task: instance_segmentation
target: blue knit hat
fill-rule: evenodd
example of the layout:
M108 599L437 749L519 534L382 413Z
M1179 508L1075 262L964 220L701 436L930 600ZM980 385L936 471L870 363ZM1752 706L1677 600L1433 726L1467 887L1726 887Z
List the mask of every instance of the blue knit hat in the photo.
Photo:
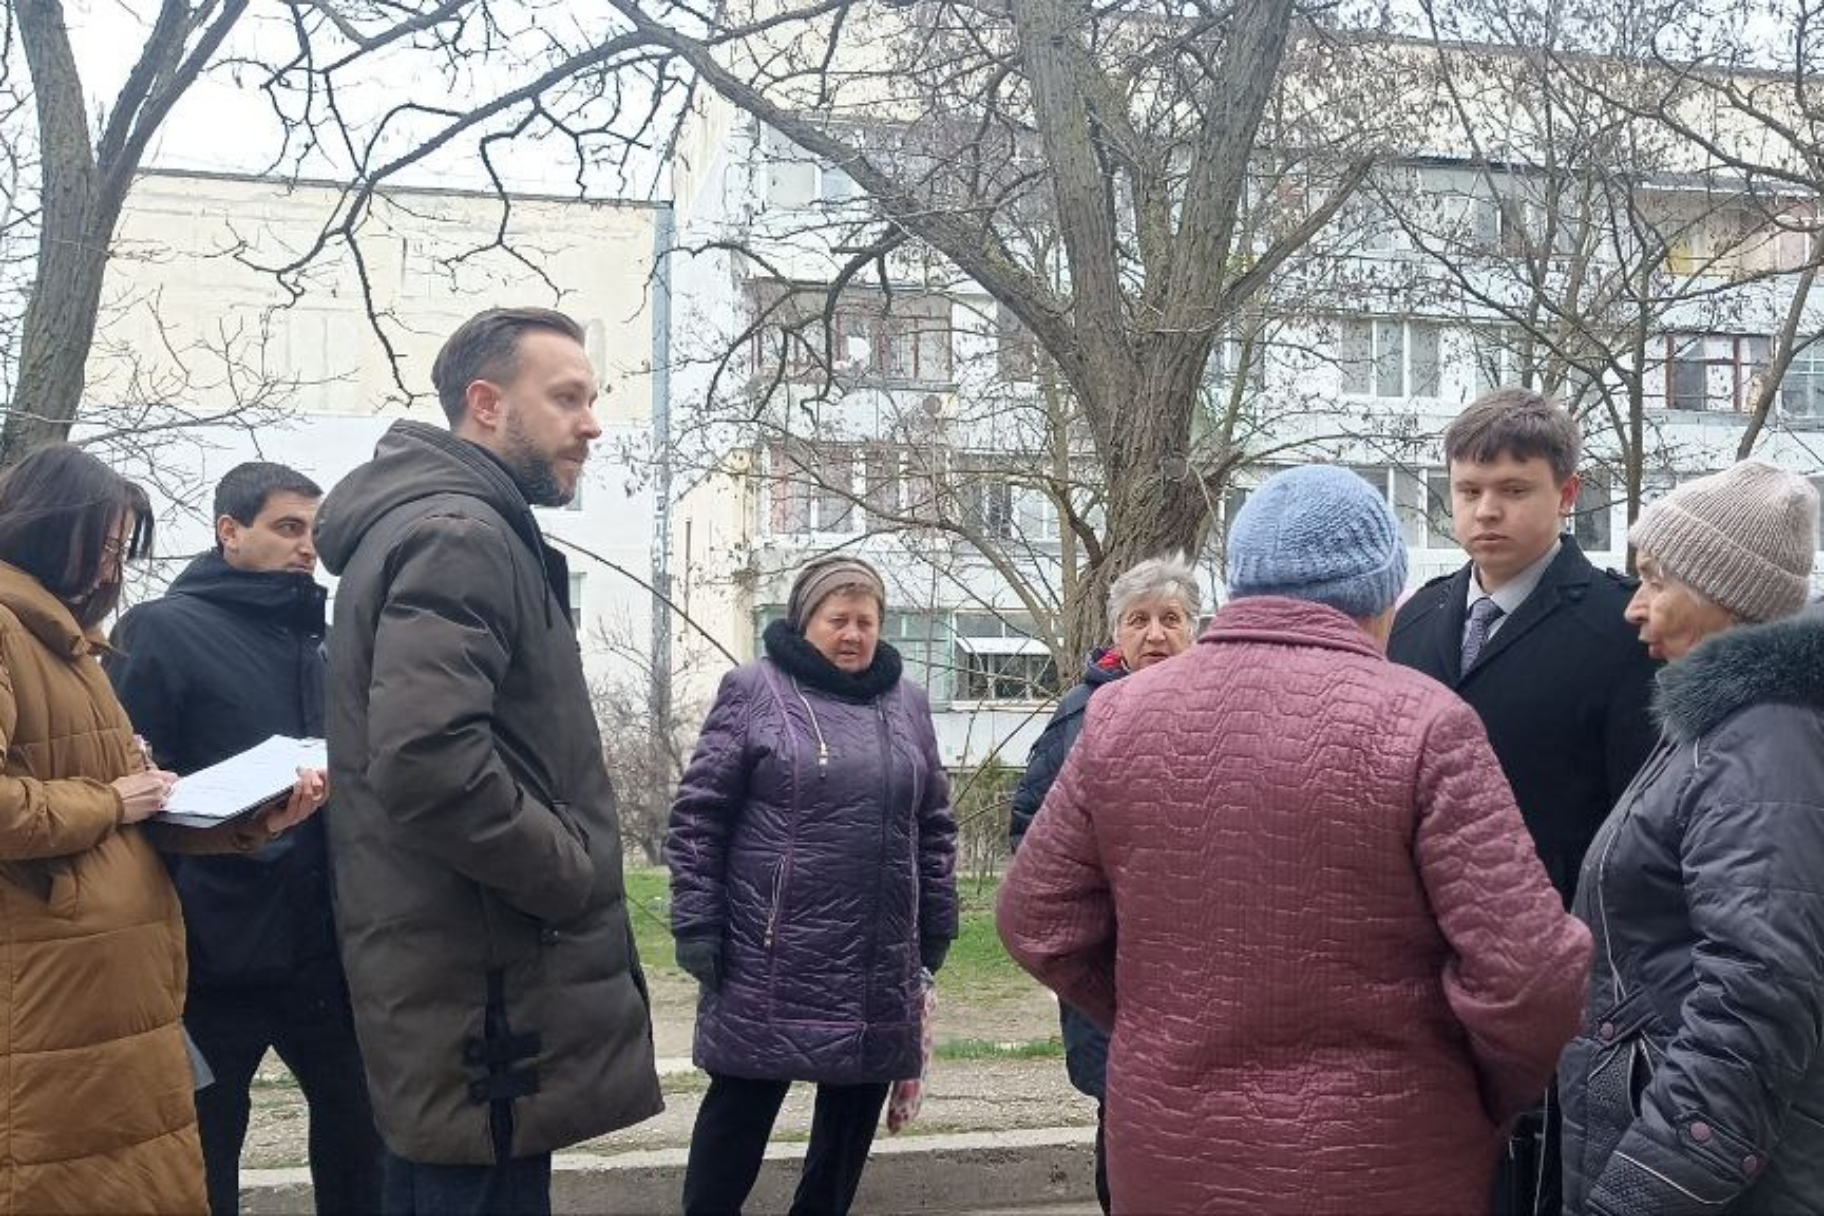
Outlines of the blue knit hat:
M1307 465L1273 475L1251 494L1233 522L1228 538L1228 586L1231 596L1282 596L1326 604L1360 620L1376 616L1395 604L1407 579L1407 551L1398 523L1383 496L1358 475L1338 466Z

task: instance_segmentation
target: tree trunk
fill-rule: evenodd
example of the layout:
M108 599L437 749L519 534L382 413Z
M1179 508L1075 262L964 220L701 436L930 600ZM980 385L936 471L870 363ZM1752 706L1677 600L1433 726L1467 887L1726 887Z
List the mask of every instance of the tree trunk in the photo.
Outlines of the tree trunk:
M91 247L90 239L106 243L106 236L78 238L60 246L53 243L47 208L44 243L40 253L39 278L25 316L16 388L0 437L0 468L8 467L41 446L67 439L83 397L87 357L93 340L107 262L106 248Z
M1065 633L1068 648L1078 656L1111 641L1107 617L1109 587L1115 579L1145 559L1180 553L1193 554L1208 506L1194 476L1168 480L1161 474L1165 456L1177 454L1170 450L1173 434L1170 428L1140 426L1140 420L1186 415L1189 411L1168 391L1151 394L1128 394L1126 408L1115 413L1133 420L1140 443L1134 447L1123 446L1128 458L1106 469L1106 512L1101 558L1086 567L1065 603Z
M58 0L17 0L15 9L21 41L31 73L41 148L40 247L30 302L25 314L16 387L0 435L0 468L8 467L36 448L68 437L84 390L86 362L94 334L116 209L106 215L99 214L97 171L83 90Z

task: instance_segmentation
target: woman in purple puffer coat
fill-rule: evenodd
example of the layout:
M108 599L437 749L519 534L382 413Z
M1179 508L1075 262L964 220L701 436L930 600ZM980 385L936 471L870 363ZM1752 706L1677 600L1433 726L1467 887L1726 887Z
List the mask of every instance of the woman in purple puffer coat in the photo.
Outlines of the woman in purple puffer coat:
M693 1058L712 1077L695 1126L682 1199L686 1214L739 1212L755 1180L776 1114L793 1080L818 1083L816 1113L793 1214L848 1212L892 1081L919 1075L921 967L936 972L958 927L954 877L955 825L925 693L902 677L900 656L878 638L886 593L876 571L843 555L812 562L794 580L786 615L764 631L766 657L725 676L673 805L667 842L678 962L702 984Z

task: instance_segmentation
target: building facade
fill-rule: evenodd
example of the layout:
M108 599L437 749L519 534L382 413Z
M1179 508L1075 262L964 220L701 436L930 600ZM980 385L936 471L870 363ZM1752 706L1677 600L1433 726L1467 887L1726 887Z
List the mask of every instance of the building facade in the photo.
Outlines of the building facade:
M467 317L488 306L531 304L561 308L583 324L602 393L596 409L603 428L574 503L539 513L546 533L567 552L586 666L593 680L644 679L653 619L649 591L657 520L648 459L655 413L663 413L669 330L655 321L654 286L670 218L664 206L517 196L509 204L481 192L400 189L376 197L348 240L334 237L298 272L277 272L311 252L349 203L344 187L214 174L152 172L138 179L121 221L90 373L83 437L95 439L155 492L162 534L153 575L129 589L134 597L154 596L193 554L214 543L208 493L223 471L244 460L267 459L293 465L327 488L370 456L376 439L403 417L447 425L430 384L430 367L443 340Z
M1059 506L1097 517L1088 443L1037 349L990 297L937 258L899 248L853 274L867 207L846 172L810 157L758 121L712 98L700 102L674 177L680 248L699 251L676 262L678 417L690 419L672 443L680 491L672 511L672 579L698 630L673 629L679 706L705 704L726 656L709 651L707 633L747 660L803 560L837 548L862 555L884 570L892 600L883 631L931 694L946 762L962 767L997 760L1017 766L1081 657L1059 652L1056 612L1083 557ZM1629 506L1736 460L1758 389L1781 347L1795 347L1752 451L1812 477L1824 474L1824 342L1824 306L1805 298L1798 271L1816 259L1816 199L1762 194L1748 183L1672 161L1603 182L1601 191L1509 146L1496 158L1457 134L1418 130L1406 154L1381 168L1217 349L1206 380L1208 426L1241 419L1249 439L1230 476L1207 487L1213 525L1197 559L1212 604L1221 598L1223 529L1252 486L1283 465L1317 459L1350 466L1389 498L1407 535L1412 586L1460 566L1437 436L1466 403L1496 386L1527 383L1565 401L1586 427L1583 491L1569 528L1598 565L1626 567ZM1249 197L1260 218L1316 205L1265 176ZM1619 240L1630 224L1652 239Z

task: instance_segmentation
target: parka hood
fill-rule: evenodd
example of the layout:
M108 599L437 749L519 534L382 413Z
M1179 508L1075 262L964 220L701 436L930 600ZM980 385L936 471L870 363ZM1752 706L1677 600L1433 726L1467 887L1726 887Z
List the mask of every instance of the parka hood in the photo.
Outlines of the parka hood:
M320 634L324 631L326 591L310 574L283 571L250 571L233 568L219 552L213 551L199 555L174 579L166 594L173 596L190 596L254 615L284 617L306 632Z
M332 574L340 575L369 529L391 511L407 503L442 494L460 494L484 500L500 514L542 559L545 549L532 509L504 467L482 448L437 427L412 420L395 423L377 443L373 460L343 478L324 499L315 521L314 534L320 559Z
M1794 617L1763 624L1734 627L1717 634L1659 672L1654 710L1668 734L1679 743L1689 743L1713 730L1737 712L1761 703L1789 704L1824 711L1824 608L1812 608Z
M1081 682L1093 689L1121 678L1130 673L1115 647L1110 646L1092 649L1086 657Z

